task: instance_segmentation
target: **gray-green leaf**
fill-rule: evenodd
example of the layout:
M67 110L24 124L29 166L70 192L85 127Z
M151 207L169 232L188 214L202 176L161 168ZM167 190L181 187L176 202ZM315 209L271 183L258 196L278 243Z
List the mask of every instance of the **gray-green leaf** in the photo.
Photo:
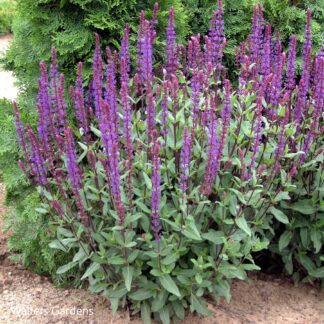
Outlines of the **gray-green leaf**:
M288 224L289 222L289 220L287 216L281 211L280 210L275 208L276 207L272 207L271 206L270 211L274 216L277 220L285 224Z
M181 297L180 291L179 290L176 284L173 279L172 279L170 275L165 275L159 278L159 279L162 286L164 288L169 292L177 296L177 297Z
M129 292L131 290L131 286L134 270L134 268L130 266L126 266L128 267L124 267L122 271L125 283L126 288Z

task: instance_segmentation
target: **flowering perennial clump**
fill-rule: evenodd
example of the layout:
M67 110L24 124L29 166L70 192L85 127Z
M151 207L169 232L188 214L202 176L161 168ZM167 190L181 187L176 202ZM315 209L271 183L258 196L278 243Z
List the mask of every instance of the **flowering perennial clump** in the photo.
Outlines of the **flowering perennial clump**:
M92 291L101 292L111 300L114 309L130 300L134 312L140 312L144 321L149 321L151 312L159 320L167 323L166 318L183 318L185 309L190 305L191 310L206 315L210 312L198 298L209 292L229 299L229 283L232 278L245 279L247 270L259 268L254 263L250 251L258 251L269 244L254 224L262 224L265 230L273 217L285 224L290 220L278 209L282 200L289 200L296 181L303 175L304 165L323 163L323 147L324 59L321 53L313 58L311 50L310 13L308 9L303 55L302 79L296 79L296 37L292 34L288 54L283 52L279 37L264 20L261 4L254 8L251 35L236 51L238 70L238 85L229 81L222 61L225 43L222 0L219 1L211 19L209 34L203 38L199 35L191 36L186 50L176 42L174 8L170 9L166 41L165 63L154 62L155 27L158 16L158 5L154 7L153 19L149 22L142 11L138 33L136 62L132 62L130 54L130 28L126 25L119 53L106 49L106 61L102 57L99 35L96 35L92 79L85 89L82 62L78 64L76 84L70 87L70 101L66 100L64 76L59 74L54 48L49 74L45 62L40 62L39 92L37 102L38 118L37 135L30 126L23 127L18 108L14 104L17 132L24 159L19 165L47 202L42 207L60 219L58 227L64 227L65 231L58 231L57 238L76 253L74 259L58 271L63 272L77 266L85 271L82 279L88 278ZM67 235L68 240L63 241L61 235ZM322 200L320 194L313 201Z

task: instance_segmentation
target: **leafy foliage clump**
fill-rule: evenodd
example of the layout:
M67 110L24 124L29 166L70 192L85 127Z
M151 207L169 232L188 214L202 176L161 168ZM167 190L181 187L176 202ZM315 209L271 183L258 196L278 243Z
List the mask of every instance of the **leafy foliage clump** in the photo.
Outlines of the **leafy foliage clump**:
M323 219L323 194L321 189L323 158L324 48L313 58L311 36L311 11L307 11L305 38L303 45L303 70L299 82L296 76L296 37L292 36L288 54L283 52L280 40L265 23L261 5L254 7L252 29L248 42L235 53L239 77L235 88L231 85L222 62L226 43L221 0L211 19L209 34L202 41L200 36L192 36L186 49L176 43L174 8L170 8L166 36L166 53L162 71L154 64L156 36L156 10L149 21L142 12L138 29L136 67L131 67L130 43L131 35L129 26L125 27L119 53L106 48L106 60L104 64L98 34L93 59L93 72L89 87L83 85L83 63L78 63L76 83L69 90L69 100L66 99L64 74L59 74L56 49L52 49L52 60L49 72L43 60L40 65L37 132L29 125L24 125L19 109L14 105L16 129L24 159L18 164L42 200L36 211L51 220L47 228L56 238L48 245L53 249L66 252L71 260L57 269L59 275L73 271L89 284L90 291L104 294L110 300L114 312L120 306L130 305L133 314L140 313L145 322L151 322L151 316L164 323L184 318L186 309L205 316L210 313L201 297L208 295L230 299L230 283L233 278L246 280L248 271L257 269L251 254L265 248L270 244L269 236L279 236L278 249L286 259L285 251L300 225L295 219L306 212L314 215L315 224L309 225L311 245L305 247L315 254L307 269L310 280L323 278L322 259L317 257L322 245L322 233L318 228ZM297 259L305 253L301 251L288 257ZM302 240L306 244L306 237L303 229Z
M8 206L5 217L5 229L11 229L12 233L8 239L8 246L13 254L12 257L15 261L20 262L27 268L43 275L50 276L55 284L60 285L65 285L78 284L79 277L69 273L66 275L57 275L56 271L59 266L64 264L70 260L71 256L60 250L54 250L48 246L55 235L51 231L49 223L49 218L36 210L41 202L37 191L31 186L18 166L16 162L21 155L14 124L14 114L12 108L12 104L6 100L0 100L0 127L1 131L0 144L0 179L6 188L6 203ZM22 120L35 124L35 116L26 113L22 115Z
M6 34L12 31L12 22L15 14L15 10L16 2L13 0L0 0L0 35L5 34Z

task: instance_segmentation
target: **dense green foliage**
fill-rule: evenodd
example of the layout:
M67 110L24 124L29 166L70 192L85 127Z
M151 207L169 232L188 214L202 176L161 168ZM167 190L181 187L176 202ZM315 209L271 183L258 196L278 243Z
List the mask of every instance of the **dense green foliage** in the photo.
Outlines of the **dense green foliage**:
M15 72L19 82L29 90L29 96L35 97L35 89L37 85L38 67L38 62L43 59L49 61L51 47L55 47L58 52L59 63L68 80L73 79L75 65L79 61L87 62L86 75L88 77L93 53L93 33L98 32L104 41L103 45L111 45L118 50L124 24L128 22L134 34L131 40L131 45L135 45L136 28L140 10L145 10L149 18L152 14L154 0L100 1L74 0L59 1L49 0L17 0L17 15L13 27L15 38L10 51L7 56L7 67ZM284 47L288 45L289 35L296 33L300 47L303 37L303 27L305 23L305 9L309 6L313 11L313 17L312 28L313 32L314 52L318 49L321 43L321 34L324 30L324 2L320 0L310 1L263 0L265 11L264 16L281 34ZM158 37L156 55L161 58L165 39L164 30L166 26L168 15L168 8L173 5L175 9L177 36L178 40L181 44L190 35L199 33L203 36L208 31L210 18L217 2L210 0L199 1L191 0L187 1L179 0L160 0L157 31ZM226 64L231 68L234 64L234 46L245 40L249 30L253 4L258 2L254 0L233 1L224 0L225 16L225 28L228 45L224 51L228 54ZM132 54L136 52L133 46Z
M0 0L0 35L8 33L12 31L12 22L15 14L15 10L16 4L14 0Z
M322 153L315 159L304 165L300 173L296 184L296 188L292 190L290 194L292 200L281 203L281 209L289 218L289 224L285 225L278 223L274 223L270 231L267 232L267 237L271 241L270 250L277 255L281 255L285 270L289 275L293 275L294 280L297 282L302 279L306 282L313 282L315 278L323 278L324 274L324 267L322 266L324 259L323 249L324 243L324 216L323 212L324 200L324 192L323 188L324 174L323 168L324 164L324 154Z

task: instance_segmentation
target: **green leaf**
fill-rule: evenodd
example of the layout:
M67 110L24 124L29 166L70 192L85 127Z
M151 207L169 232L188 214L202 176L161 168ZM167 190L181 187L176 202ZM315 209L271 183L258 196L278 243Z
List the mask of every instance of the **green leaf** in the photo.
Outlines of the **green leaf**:
M153 296L153 295L152 291L147 289L141 288L136 291L130 294L129 295L130 298L136 301L140 301L148 299Z
M131 285L134 272L134 268L131 266L126 266L128 267L124 267L122 271L125 283L126 288L129 292L131 289Z
M154 299L151 305L152 307L152 312L157 312L164 307L164 306L169 295L169 293L167 291L163 290L161 290Z
M74 267L79 263L75 262L71 261L73 262L69 262L69 263L62 266L57 269L56 273L58 274L62 274L68 271Z
M201 236L198 230L194 221L193 219L186 227L183 233L184 235L190 239L200 241L202 240Z
M150 190L152 189L152 182L148 175L144 172L143 171L144 180L147 188Z
M233 188L228 189L231 191L232 191L243 204L246 205L246 200L244 198L243 194L239 191Z
M320 267L322 268L319 268L315 270L309 272L310 275L316 278L324 278L324 267Z
M317 253L321 250L322 244L321 239L322 235L321 231L317 230L314 227L311 231L311 239L314 245L315 251L315 253Z
M282 200L290 200L290 198L289 193L285 191L282 191L278 193L274 199L275 202L278 202Z
M223 295L228 303L229 303L231 298L231 291L229 283L225 280L221 280L214 288L216 295L222 297Z
M238 227L242 230L247 234L250 236L252 235L251 230L244 216L240 216L242 217L237 218L235 221Z
M43 208L35 208L35 211L39 213L44 215L47 214L48 214L48 210L47 210Z
M208 233L203 233L202 236L205 239L217 245L225 243L226 241L224 233L221 231L216 231L212 229L207 232Z
M152 213L151 212L146 205L139 201L135 201L135 204L144 212L148 214Z
M59 227L57 231L57 233L62 235L66 237L72 237L75 235L72 232L62 227Z
M81 278L81 280L83 280L88 277L100 268L100 264L96 262L93 262L88 268L84 274Z
M276 207L271 207L269 211L273 214L276 219L282 223L287 224L289 223L289 219L288 218L283 212L278 209L274 208Z
M164 306L160 312L159 313L160 318L162 323L165 324L170 324L170 317L169 310L167 306Z
M314 207L313 206L312 200L308 199L304 199L306 200L300 200L293 204L291 206L292 209L302 214L306 215L310 215L315 213L316 211Z
M181 297L180 291L179 290L176 284L173 279L172 279L170 275L164 275L166 276L159 277L160 282L163 288L167 290L169 292L179 297Z
M306 248L308 247L309 241L308 228L304 227L300 229L300 234L302 245L303 245L305 249Z
M201 315L208 316L212 315L212 312L202 303L199 300L192 292L191 295L190 299L191 307L192 311L196 311L197 313Z
M123 287L118 287L112 288L106 291L105 294L109 299L117 299L121 298L127 294L127 289L126 289L123 284Z
M142 304L141 302L141 317L143 321L144 324L151 324L151 311L150 306L147 302L143 302Z
M313 261L312 262L311 258L306 255L300 255L299 258L300 262L305 268L308 272L310 272L314 270L315 269L315 265Z
M66 247L58 240L55 240L49 243L49 247L54 249L58 249L64 252L67 252L68 251Z
M280 237L279 242L279 251L281 251L288 246L292 238L293 234L293 233L289 231L285 231Z
M111 309L113 314L117 314L116 313L118 309L119 303L119 298L109 298L110 303L111 305Z
M173 301L172 304L173 309L177 317L181 320L183 320L185 316L185 311L181 301L175 300L177 301Z

